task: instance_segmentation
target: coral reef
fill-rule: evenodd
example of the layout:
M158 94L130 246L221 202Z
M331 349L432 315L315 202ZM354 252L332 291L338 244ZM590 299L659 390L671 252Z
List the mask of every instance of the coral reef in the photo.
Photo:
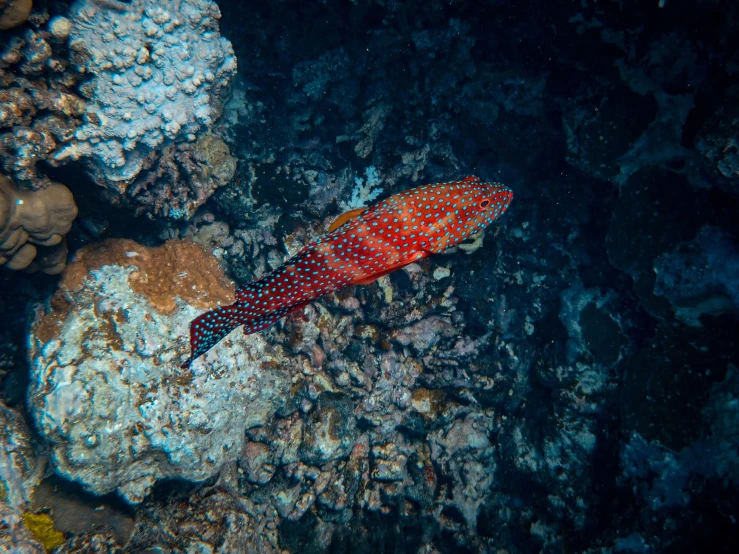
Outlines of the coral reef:
M170 240L157 248L118 241L83 247L52 296L56 281L0 272L0 307L13 318L0 323L1 390L17 419L33 417L52 470L95 493L118 491L126 498L88 496L70 482L71 509L54 490L64 479L53 476L35 488L39 504L20 511L0 502L2 530L35 553L43 550L22 524L22 512L49 513L68 540L56 551L333 553L734 552L739 501L737 448L739 340L737 330L737 101L739 3L713 0L695 6L678 2L593 2L481 3L437 0L394 2L218 1L218 29L211 0L152 1L86 0L67 13L62 2L8 34L2 90L16 106L0 133L32 125L50 112L33 103L40 90L80 91L87 104L61 121L65 129L85 128L80 138L60 141L69 151L39 146L35 164L17 140L1 159L20 190L44 187L44 172L71 187L81 207L91 199L93 214L68 234L73 251L109 232L148 244ZM177 370L187 351L187 325L194 314L233 297L219 264L241 285L264 274L315 237L343 210L420 183L450 180L471 172L510 184L517 196L505 221L480 240L355 288L325 297L256 336L233 335L187 373ZM159 105L192 100L183 87L207 66L215 77L192 92L212 109L211 122L200 122L193 106L167 121ZM101 188L67 180L81 167L47 168L79 156ZM13 450L14 475L35 476L35 462L26 446ZM40 296L51 300L33 321L30 350L25 352L24 315ZM178 15L198 11L209 27L201 44L193 41L198 23L184 17L172 34L165 31ZM242 75L230 80L229 51L217 34L231 39ZM12 449L25 443L23 428L13 424L2 438ZM179 57L206 51L189 78ZM214 126L221 98L228 82L233 94ZM30 362L32 382L24 415L25 369ZM66 68L69 36L77 45ZM133 220L132 211L154 220Z
M66 46L68 19L58 16L50 21L46 29L28 29L23 34L10 39L0 57L0 162L5 171L14 178L20 186L36 190L46 187L51 181L38 169L37 164L41 161L56 165L54 158L63 144L72 139L85 107L85 101L75 92L82 76L69 66Z
M234 177L236 170L236 159L230 155L229 148L223 140L211 134L204 134L194 142L172 144L149 156L144 163L143 170L127 189L124 197L108 188L104 194L113 204L122 203L131 204L137 214L145 214L150 217L163 216L175 219L190 219L201 205L208 200L217 188L227 185Z
M59 274L66 265L67 249L65 237L77 215L77 207L70 191L63 185L51 182L42 190L26 192L17 189L9 179L0 174L0 265L16 270L20 269L39 270L49 274Z
M146 0L128 3L80 1L71 8L68 16L56 15L43 27L10 39L0 59L0 163L21 187L40 190L52 182L37 165L42 161L56 167L81 158L91 158L89 166L93 179L104 188L104 195L115 203L134 204L136 211L153 216L168 215L176 219L187 219L216 189L232 180L236 164L223 140L204 132L210 129L220 112L236 63L230 43L218 34L219 8L213 3L196 0L167 4Z
M717 179L717 185L739 197L739 112L737 108L737 91L732 91L732 100L719 107L714 115L705 122L696 140L696 148L703 156L709 166L710 171Z
M225 462L236 459L243 445L245 428L263 424L283 402L289 386L289 360L258 336L248 339L237 333L186 374L177 368L187 349L188 324L201 310L232 299L232 286L225 280L214 259L198 246L188 242L172 242L151 250L130 241L111 241L83 249L65 271L58 293L53 297L49 311L38 316L32 332L32 382L28 400L37 425L51 447L55 471L100 495L117 489L129 502L140 502L159 478L174 477L200 481L216 473Z
M20 414L0 403L0 447L2 451L0 458L0 503L7 503L12 509L24 511L29 509L33 491L40 481L43 471L43 465L36 455L34 444L29 430Z
M235 498L229 489L236 480L236 470L232 466L226 476L219 481L220 486L208 491L197 491L190 499L177 501L167 505L145 505L134 535L128 546L131 551L156 545L162 550L229 553L279 554L284 551L279 547L278 530L267 508L243 498Z
M160 147L176 141L194 141L199 133L211 126L220 113L221 95L236 70L236 62L230 42L218 34L219 8L210 0L182 0L163 2L152 0L101 3L93 0L78 0L69 11L73 24L70 35L70 47L74 53L72 59L78 69L93 77L83 88L89 101L84 114L84 121L72 138L54 157L58 161L92 156L98 181L122 193L143 168L148 155Z

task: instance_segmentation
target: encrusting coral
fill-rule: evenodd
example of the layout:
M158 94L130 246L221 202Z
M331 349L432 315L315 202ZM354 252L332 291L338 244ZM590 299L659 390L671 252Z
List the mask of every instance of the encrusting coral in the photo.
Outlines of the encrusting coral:
M32 8L32 0L0 0L0 31L11 29L20 25L27 20Z
M65 237L77 215L77 207L70 191L62 184L52 183L41 191L23 191L16 188L10 179L0 174L0 264L10 269L40 270L49 274L58 274L65 268L67 249Z

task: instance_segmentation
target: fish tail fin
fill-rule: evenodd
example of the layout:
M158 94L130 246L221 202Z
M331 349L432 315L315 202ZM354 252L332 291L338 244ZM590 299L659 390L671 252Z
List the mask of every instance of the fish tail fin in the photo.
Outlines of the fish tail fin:
M191 355L180 367L186 370L194 360L209 350L233 330L244 323L238 303L220 307L204 313L192 321L190 325L190 337Z
M234 329L243 325L245 335L253 334L267 328L289 313L306 305L309 301L291 307L284 297L280 302L274 300L268 303L262 300L262 287L259 281L240 288L236 292L236 303L216 308L199 316L190 323L190 336L191 356L180 366L186 370L193 361L213 347Z

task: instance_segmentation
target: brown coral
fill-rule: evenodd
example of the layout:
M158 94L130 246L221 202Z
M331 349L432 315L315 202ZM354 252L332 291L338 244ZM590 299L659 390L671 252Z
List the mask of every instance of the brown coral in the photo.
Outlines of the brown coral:
M145 296L156 310L164 314L175 313L177 297L200 309L211 309L219 304L232 303L234 298L234 285L226 278L216 258L202 247L190 241L172 240L159 247L148 248L130 240L120 239L112 239L81 249L64 274L59 288L70 291L78 291L83 288L85 280L89 272L104 265L135 266L139 269L128 277L131 287L137 294Z
M134 266L137 270L129 275L129 280L132 290L146 297L154 309L166 315L174 312L177 307L176 301L177 297L200 309L206 310L214 308L220 304L231 304L234 300L234 285L226 277L216 258L204 248L190 241L172 240L158 247L149 248L127 239L109 239L100 243L89 245L78 251L73 262L69 264L64 272L57 291L50 300L51 310L40 318L35 332L37 337L45 343L55 338L74 305L69 300L85 288L85 284L91 272L103 266L112 265L127 267Z
M65 268L67 250L65 238L77 214L77 207L70 191L64 185L52 183L41 191L19 191L10 179L0 174L0 265L16 270L20 269L41 270L49 274L58 274Z
M0 56L0 163L7 174L12 176L18 184L28 189L39 190L49 185L51 180L37 171L37 163L44 160L52 165L60 165L54 158L59 146L71 139L85 108L85 102L73 92L80 77L79 73L69 68L64 45L47 31L36 31L29 29L21 36L14 37Z
M15 27L23 23L28 19L32 6L32 0L0 0L0 30L7 30Z

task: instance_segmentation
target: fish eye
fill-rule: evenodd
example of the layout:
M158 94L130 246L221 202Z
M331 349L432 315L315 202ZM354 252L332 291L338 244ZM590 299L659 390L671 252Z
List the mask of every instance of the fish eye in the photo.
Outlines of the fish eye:
M488 199L484 199L479 203L479 207L482 209L483 209L487 208L490 204L490 200Z

